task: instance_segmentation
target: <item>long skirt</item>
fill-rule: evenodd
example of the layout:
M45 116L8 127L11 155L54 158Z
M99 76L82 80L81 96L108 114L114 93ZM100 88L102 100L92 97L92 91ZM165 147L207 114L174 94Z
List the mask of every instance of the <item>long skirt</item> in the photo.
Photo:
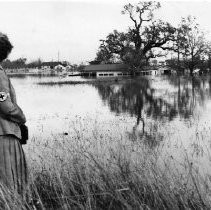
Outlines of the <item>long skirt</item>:
M27 189L28 175L26 161L25 157L24 152L20 143L19 142L18 138L12 135L3 135L5 136L0 136L0 183L7 186L9 189L18 193L21 197L25 197L26 189Z

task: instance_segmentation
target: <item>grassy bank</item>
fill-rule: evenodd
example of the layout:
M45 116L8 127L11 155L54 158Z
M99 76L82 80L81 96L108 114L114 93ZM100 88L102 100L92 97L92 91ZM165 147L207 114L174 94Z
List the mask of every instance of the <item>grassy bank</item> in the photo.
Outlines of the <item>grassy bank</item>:
M29 157L31 180L30 190L33 198L38 199L42 207L48 209L210 209L211 205L210 201L210 175L202 176L190 156L184 150L184 156L180 164L171 156L161 157L160 150L153 150L148 147L139 139L134 140L133 135L126 139L122 137L113 139L106 135L102 136L97 133L93 133L93 139L84 137L82 132L78 132L75 137L59 135L53 137L53 141L45 141L34 139L36 143L30 150L39 152L36 158Z
M34 137L30 142L25 149L27 154L30 172L30 193L33 199L39 200L39 209L94 209L98 210L103 209L187 209L211 209L210 190L210 175L202 176L190 156L184 151L183 159L179 163L170 155L163 158L160 150L150 149L143 141L132 136L125 138L117 135L115 139L106 134L102 135L94 131L92 137L85 137L82 131L75 131L75 135L55 135L50 139L41 139ZM19 209L22 204L18 199L11 198L11 195L6 195L6 199L1 202L7 203L8 209Z

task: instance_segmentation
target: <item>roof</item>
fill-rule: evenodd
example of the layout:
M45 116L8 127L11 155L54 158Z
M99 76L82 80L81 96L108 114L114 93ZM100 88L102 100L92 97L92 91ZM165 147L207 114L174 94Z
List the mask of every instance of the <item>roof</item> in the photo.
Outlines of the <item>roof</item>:
M84 71L124 71L128 70L128 66L125 64L98 64L94 65L91 65L85 66Z

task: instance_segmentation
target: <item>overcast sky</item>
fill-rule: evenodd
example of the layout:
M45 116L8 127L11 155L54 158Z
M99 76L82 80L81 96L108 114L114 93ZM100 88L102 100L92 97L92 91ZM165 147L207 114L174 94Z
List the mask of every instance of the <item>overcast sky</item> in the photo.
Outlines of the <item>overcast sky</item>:
M126 15L121 15L121 11L125 2L138 2L133 0L132 1L122 0L117 1L113 0L90 0L74 1L71 0L67 1L0 1L0 31L7 34L14 46L14 48L9 58L13 60L22 57L26 57L28 61L39 58L46 61L57 60L59 51L60 56L60 60L67 60L73 63L78 63L93 60L99 45L99 40L105 38L107 34L115 29L122 31L126 31L128 27L131 23ZM171 23L176 26L179 22L181 18L190 15L196 16L202 28L210 32L207 37L211 40L211 1L161 1L162 8L158 12L157 16Z

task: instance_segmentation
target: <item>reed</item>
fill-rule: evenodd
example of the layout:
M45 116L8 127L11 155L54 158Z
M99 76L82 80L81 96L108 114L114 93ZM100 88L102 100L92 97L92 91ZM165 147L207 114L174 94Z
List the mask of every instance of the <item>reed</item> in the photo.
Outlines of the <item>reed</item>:
M121 135L111 136L105 132L102 134L97 127L88 135L82 126L80 129L73 129L73 133L53 135L42 139L36 137L32 138L25 149L28 161L30 176L29 190L27 203L23 203L18 197L14 198L14 195L0 188L0 205L6 206L5 209L34 209L29 201L33 200L38 209L87 209L89 210L120 209L211 209L211 203L210 197L211 193L211 173L203 174L195 163L195 157L185 150L179 162L172 154L163 154L161 149L153 148L146 144L147 139L142 136L130 135L126 138ZM199 134L197 131L197 141L194 145L194 150L198 151L200 145ZM155 137L153 141L158 141Z
M210 201L210 175L203 176L197 169L188 153L184 150L184 158L179 164L171 155L165 158L161 157L158 150L153 150L145 145L140 141L136 139L123 139L123 136L118 139L112 139L108 135L100 136L94 132L92 139L84 137L81 131L74 138L67 136L60 135L52 137L50 141L34 139L37 144L28 149L34 152L39 150L39 155L35 158L29 158L30 166L30 192L33 198L39 201L41 209L127 209L210 209L211 205Z

